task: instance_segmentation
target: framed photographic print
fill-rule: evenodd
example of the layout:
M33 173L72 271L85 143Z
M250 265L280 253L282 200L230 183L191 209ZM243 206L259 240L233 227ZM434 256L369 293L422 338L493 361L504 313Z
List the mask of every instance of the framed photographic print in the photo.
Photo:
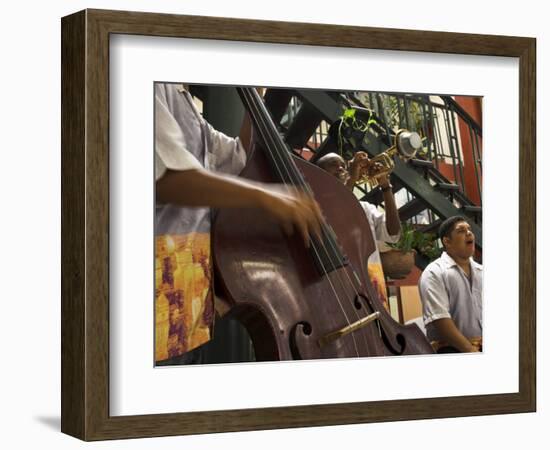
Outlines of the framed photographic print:
M535 411L535 39L524 38L96 10L87 10L62 18L62 431L85 440L157 436ZM459 334L449 334L447 324L455 326Z

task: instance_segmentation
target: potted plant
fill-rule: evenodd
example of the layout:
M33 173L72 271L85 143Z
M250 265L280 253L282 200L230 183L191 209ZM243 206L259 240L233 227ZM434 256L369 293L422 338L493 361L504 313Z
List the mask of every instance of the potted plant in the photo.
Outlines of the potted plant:
M430 233L424 233L415 229L412 224L407 222L402 223L400 239L395 243L389 243L390 251L381 253L381 260L385 275L394 279L401 279L406 277L411 271L415 264L415 257L417 252L430 261L435 259L440 255L440 250L436 244L436 238L434 234Z

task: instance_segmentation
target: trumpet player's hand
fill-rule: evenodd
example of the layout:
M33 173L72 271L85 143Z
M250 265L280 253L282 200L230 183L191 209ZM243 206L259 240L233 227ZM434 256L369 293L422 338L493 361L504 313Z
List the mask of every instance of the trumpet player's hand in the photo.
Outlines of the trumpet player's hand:
M367 169L369 161L368 155L365 152L359 151L354 156L349 162L348 168L349 176L348 180L345 183L348 188L353 189L358 180L364 175Z
M349 169L350 177L356 180L360 178L367 166L369 161L368 155L364 152L358 151L350 161L349 165Z
M385 188L389 186L390 184L389 176L388 174L384 174L376 178L378 182L378 183L381 188Z

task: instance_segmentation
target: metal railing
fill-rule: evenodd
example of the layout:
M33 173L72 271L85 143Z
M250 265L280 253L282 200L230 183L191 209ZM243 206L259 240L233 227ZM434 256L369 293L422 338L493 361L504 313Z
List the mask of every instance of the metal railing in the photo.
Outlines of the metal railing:
M472 200L474 204L481 206L482 190L482 131L480 125L466 113L451 96L436 96L371 92L363 92L347 96L352 101L357 98L362 105L372 110L383 123L388 135L393 134L400 128L406 128L419 133L423 139L424 147L417 157L434 162L435 167L454 183L458 185L461 193ZM473 170L475 183L473 189L465 174L465 170Z
M458 186L458 190L453 191L450 199L454 202L458 200L457 206L481 206L482 190L482 128L452 97L444 96L374 92L343 92L332 94L338 97L343 109L354 106L370 110L376 118L375 134L385 141L399 129L404 128L417 132L422 136L423 148L418 154L417 158L432 162L436 171L430 181L433 185L439 183ZM321 144L327 139L329 126L325 121L321 121L304 146L315 153ZM303 104L300 98L293 96L281 122L283 129L294 120Z

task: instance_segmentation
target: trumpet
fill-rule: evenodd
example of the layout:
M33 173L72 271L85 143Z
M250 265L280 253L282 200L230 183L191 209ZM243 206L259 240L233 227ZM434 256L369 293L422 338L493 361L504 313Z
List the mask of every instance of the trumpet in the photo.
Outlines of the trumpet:
M388 175L393 171L395 166L394 157L397 154L402 161L407 161L413 158L417 152L422 146L422 142L418 133L403 129L399 129L396 134L394 141L394 145L385 151L368 160L362 170L362 174L356 183L361 184L368 183L373 188L378 185L378 178L384 175Z

